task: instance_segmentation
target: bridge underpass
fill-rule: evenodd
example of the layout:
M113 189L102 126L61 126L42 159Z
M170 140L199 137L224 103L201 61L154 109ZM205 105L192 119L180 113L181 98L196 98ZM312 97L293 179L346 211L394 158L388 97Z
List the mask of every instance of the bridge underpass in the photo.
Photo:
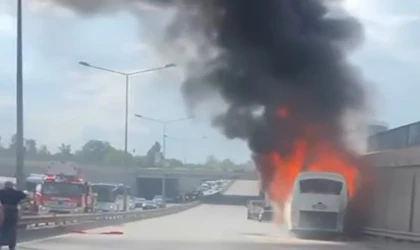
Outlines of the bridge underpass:
M259 185L258 181L235 181L226 192L202 198L202 203L205 204L226 205L245 206L249 200L259 199Z
M181 194L184 194L193 191L195 187L197 187L201 182L201 180L197 178L190 178L186 177L182 178L165 178L165 179L157 177L140 177L142 176L136 178L136 193L138 197L142 197L148 199L152 199L156 195L161 195L164 187L165 189L165 196L168 198L173 198ZM166 183L163 186L163 181Z
M71 234L19 244L18 249L37 250L54 250L58 249L67 250L102 250L113 249L136 250L140 249L175 250L269 250L379 250L412 250L417 249L409 244L402 244L365 241L366 242L334 242L299 240L288 234L284 228L273 224L254 221L246 219L246 206L236 206L209 204L205 204L177 214L135 222L118 225L111 227L94 229L89 232L93 233L104 231L122 231L124 235L107 235ZM244 196L254 194L249 191L255 188L251 184L238 181L232 185L226 193L230 195Z

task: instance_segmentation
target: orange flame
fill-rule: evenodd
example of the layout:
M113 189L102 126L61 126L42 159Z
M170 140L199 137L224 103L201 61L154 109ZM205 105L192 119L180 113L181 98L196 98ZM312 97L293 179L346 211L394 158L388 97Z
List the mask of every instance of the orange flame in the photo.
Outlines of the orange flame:
M347 182L350 198L354 198L358 186L359 176L358 163L356 157L344 149L337 147L333 142L328 139L323 137L321 131L329 131L324 127L310 126L301 129L305 135L295 141L290 154L283 156L277 152L273 152L267 155L261 156L257 159L257 165L264 169L261 173L264 182L265 179L265 189L268 193L271 200L282 210L284 206L290 197L295 179L302 171L327 172L331 172L341 174ZM276 113L282 118L288 118L289 114L288 109L283 108Z

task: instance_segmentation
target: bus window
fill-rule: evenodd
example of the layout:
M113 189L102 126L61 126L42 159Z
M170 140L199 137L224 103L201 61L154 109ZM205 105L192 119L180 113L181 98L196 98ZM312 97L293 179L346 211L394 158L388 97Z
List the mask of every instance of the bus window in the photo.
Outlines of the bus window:
M305 179L307 180L302 180L299 182L300 186L300 192L302 193L315 194L325 194L336 195L340 195L343 187L343 183L338 181L331 180L325 179Z

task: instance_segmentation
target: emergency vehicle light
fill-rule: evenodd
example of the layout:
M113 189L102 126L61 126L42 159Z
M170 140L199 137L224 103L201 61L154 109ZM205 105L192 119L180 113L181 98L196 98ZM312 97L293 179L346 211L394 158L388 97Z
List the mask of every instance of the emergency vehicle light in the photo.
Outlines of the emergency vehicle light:
M48 176L43 179L46 181L54 181L55 180L54 176Z

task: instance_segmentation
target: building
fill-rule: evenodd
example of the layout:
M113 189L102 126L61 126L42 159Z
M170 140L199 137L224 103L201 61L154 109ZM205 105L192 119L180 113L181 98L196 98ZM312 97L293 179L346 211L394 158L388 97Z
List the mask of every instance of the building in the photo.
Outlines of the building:
M370 125L368 129L369 136L386 131L387 131L389 126L386 123L382 122L377 122L375 123Z
M380 126L373 126L370 135L368 139L368 152L387 150L396 149L410 148L411 147L420 146L420 122L414 123L392 129L386 130L381 130Z

